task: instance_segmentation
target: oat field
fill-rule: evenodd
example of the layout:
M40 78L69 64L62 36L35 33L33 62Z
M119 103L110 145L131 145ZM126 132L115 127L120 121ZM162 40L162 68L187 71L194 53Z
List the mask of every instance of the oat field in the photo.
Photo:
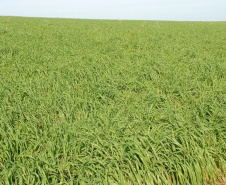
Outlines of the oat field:
M7 17L0 17L0 184L85 184L94 185L98 184L141 185L194 185L217 184L226 174L226 22L183 22L149 21L95 20Z

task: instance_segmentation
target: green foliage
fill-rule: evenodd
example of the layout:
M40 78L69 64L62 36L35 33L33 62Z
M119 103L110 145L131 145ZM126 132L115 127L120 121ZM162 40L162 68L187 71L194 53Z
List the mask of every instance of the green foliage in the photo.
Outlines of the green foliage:
M221 177L225 175L226 169L226 75L226 22L180 22L134 21L87 20L5 17L0 17L0 183L5 184L128 184L191 184L195 185L204 184L213 184Z

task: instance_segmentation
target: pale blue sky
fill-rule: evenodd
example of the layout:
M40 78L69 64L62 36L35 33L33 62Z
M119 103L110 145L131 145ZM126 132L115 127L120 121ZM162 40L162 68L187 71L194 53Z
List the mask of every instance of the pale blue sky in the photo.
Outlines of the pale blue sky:
M39 17L51 17L74 18L106 19L127 19L160 20L172 20L205 21L226 21L226 0L0 0L0 15L22 16Z

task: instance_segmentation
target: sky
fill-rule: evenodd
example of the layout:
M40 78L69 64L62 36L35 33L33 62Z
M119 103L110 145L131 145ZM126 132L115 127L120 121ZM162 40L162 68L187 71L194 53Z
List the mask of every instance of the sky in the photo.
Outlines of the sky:
M226 21L226 0L0 0L0 15L15 16L42 17L51 17L97 19L118 19L141 20L165 20L188 21Z

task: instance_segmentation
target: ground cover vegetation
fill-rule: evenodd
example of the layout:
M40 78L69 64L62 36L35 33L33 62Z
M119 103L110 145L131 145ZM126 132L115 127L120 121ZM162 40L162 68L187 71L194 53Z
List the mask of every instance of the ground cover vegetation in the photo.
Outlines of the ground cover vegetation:
M225 175L226 169L226 75L226 22L175 22L153 21L86 20L9 17L0 17L0 184L7 184L149 184L215 184Z

